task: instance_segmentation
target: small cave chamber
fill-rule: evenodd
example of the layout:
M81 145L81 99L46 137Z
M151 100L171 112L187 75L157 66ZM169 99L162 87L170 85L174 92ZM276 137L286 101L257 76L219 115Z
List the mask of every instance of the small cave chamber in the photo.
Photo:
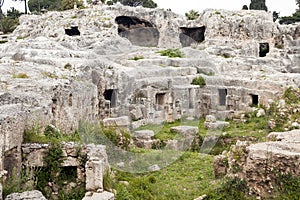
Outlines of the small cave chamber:
M150 22L149 21L132 16L117 16L115 20L118 25L118 34L122 37L127 38L132 44L137 46L154 47L158 46L159 38L160 34L158 30L155 25Z
M218 89L219 97L219 105L221 106L225 106L226 104L227 89Z
M105 100L110 102L110 107L112 108L117 106L117 90L113 89L106 89L103 94L104 96L104 98Z
M157 93L155 96L155 104L157 108L157 110L162 110L166 102L166 93Z
M251 98L251 105L253 106L257 106L259 103L259 96L254 94L250 94Z
M269 53L269 43L260 43L259 46L259 57L264 57L268 54L266 53Z
M71 28L69 29L65 29L65 34L71 36L80 36L80 32L78 28L78 26L71 26Z
M196 43L200 43L204 41L205 39L205 33L206 27L204 26L200 27L194 27L190 28L186 27L180 27L180 36L179 34L180 41L183 47L191 46L191 44Z

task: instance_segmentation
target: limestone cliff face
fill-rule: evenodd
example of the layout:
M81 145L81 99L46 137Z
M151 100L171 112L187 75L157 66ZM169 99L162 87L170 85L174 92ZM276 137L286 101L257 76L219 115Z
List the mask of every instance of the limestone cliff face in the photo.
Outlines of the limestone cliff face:
M12 157L16 160L20 160L11 149L19 153L24 128L37 123L45 127L51 123L67 133L76 130L78 121L82 119L88 121L101 120L107 117L130 116L135 127L149 122L170 121L185 116L201 116L212 113L225 117L229 117L236 112L249 109L252 104L268 104L269 100L279 97L287 86L300 86L299 75L300 68L299 43L300 25L281 26L273 22L271 14L263 11L241 11L205 10L197 20L189 21L174 13L159 9L133 8L116 5L114 6L97 6L85 9L60 12L49 12L40 16L30 15L21 16L19 25L12 35L7 36L8 42L0 45L0 148L0 171L11 163L5 163L6 157ZM157 51L167 48L182 48L181 51L185 54L185 58L170 58L160 55ZM206 79L206 87L191 85L192 80L200 75ZM21 78L24 72L29 78Z

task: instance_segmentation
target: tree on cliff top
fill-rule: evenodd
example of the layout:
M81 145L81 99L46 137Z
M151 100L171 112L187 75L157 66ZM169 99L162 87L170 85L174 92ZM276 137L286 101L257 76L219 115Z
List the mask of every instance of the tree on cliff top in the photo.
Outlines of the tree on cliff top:
M141 6L149 8L156 8L157 6L157 5L154 1L150 0L112 0L113 3L119 2L124 5L130 6L132 7Z
M265 3L265 0L251 0L250 6L250 10L263 10L268 11L267 7Z
M291 24L296 22L300 22L300 0L296 0L296 6L297 4L299 8L296 11L292 16L285 16L280 18L279 23L282 24Z
M40 12L42 8L50 11L57 10L55 11L61 10L61 0L29 0L28 3L28 5L30 12Z

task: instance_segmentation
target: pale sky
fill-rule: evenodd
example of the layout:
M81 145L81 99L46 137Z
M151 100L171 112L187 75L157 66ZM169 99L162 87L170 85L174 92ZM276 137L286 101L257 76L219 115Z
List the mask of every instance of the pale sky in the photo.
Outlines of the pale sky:
M221 9L234 10L241 10L243 5L249 5L251 0L152 0L157 3L159 8L170 8L172 11L183 15L190 10L193 9L200 12L207 8ZM275 11L280 12L280 16L286 16L290 15L295 12L296 8L296 0L266 0L266 4L269 11ZM15 2L11 0L4 0L3 11L9 9L10 7L14 7L24 12L24 2Z

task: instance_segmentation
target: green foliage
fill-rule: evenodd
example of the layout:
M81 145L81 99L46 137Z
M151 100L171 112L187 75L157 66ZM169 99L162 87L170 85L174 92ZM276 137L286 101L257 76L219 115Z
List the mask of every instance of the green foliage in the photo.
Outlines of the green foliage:
M119 2L124 5L130 6L132 7L141 6L149 8L156 8L157 6L157 5L154 1L150 0L112 0L113 3Z
M8 42L8 40L2 40L1 39L0 44L3 44Z
M9 178L9 179L4 182L2 190L2 195L4 199L8 195L14 193L24 192L25 191L32 190L32 188L31 188L25 184L28 178L28 173L22 169L21 174L17 175L16 173L13 173L12 177Z
M73 133L63 133L58 129L54 127L49 125L45 128L44 132L42 132L42 128L40 124L36 124L30 127L25 127L23 135L23 143L50 143L67 142L73 141L74 142L80 142L81 140L77 131Z
M248 6L247 5L243 5L242 10L248 10Z
M51 11L59 11L61 10L61 6L62 0L29 0L28 2L28 6L31 12L38 12L38 13L42 10L40 9L45 9Z
M205 80L202 76L197 76L199 77L194 78L191 83L193 85L205 86L206 85L206 81Z
M263 10L268 11L267 7L265 3L265 0L251 0L250 6L250 10Z
M83 1L81 0L61 0L61 9L64 10L68 10L73 9L75 4L76 4L78 8L82 8L83 6Z
M210 166L213 162L213 156L190 152L186 152L176 161L167 167L159 171L143 174L135 174L114 170L115 177L114 180L115 188L117 191L116 200L124 200L126 199L131 200L151 200L155 199L164 200L176 199L187 200L194 199L207 192L210 188L215 186L218 181L214 180L213 168ZM121 181L127 181L129 185L124 185Z
M167 56L171 58L179 57L180 58L184 57L184 54L179 50L181 49L165 49L167 50L163 50L156 52L158 53L162 56Z
M190 12L185 13L186 18L189 20L197 20L195 19L199 18L200 15L198 11L192 10L188 11Z
M291 15L293 16L285 16L280 18L279 23L282 24L290 24L298 22L300 22L300 6L298 11L297 9L296 12ZM299 6L299 2L297 2L298 4Z
M16 78L21 78L25 79L30 77L25 73L19 73L17 74L13 74L13 76L11 77Z
M18 18L4 17L2 19L1 18L0 29L4 34L13 32L18 25L19 23Z
M52 72L43 71L45 72L41 72L41 73L44 78L48 78L46 77L55 79L60 78L54 73L50 73Z
M236 177L232 178L230 178L226 179L224 183L221 184L221 186L214 190L216 191L209 193L205 199L237 199L241 200L243 199L247 199L248 186L247 185L246 181L240 179Z
M12 18L12 19L16 19L20 17L22 14L21 12L13 7L11 7L8 11L7 9L7 13L6 16Z
M133 56L135 57L128 59L130 60L134 60L135 61L140 60L145 58L142 56Z
M300 195L299 191L300 185L300 177L294 176L289 173L287 174L278 174L275 180L275 191L278 195L279 196L275 199L285 200L294 199L300 199Z

